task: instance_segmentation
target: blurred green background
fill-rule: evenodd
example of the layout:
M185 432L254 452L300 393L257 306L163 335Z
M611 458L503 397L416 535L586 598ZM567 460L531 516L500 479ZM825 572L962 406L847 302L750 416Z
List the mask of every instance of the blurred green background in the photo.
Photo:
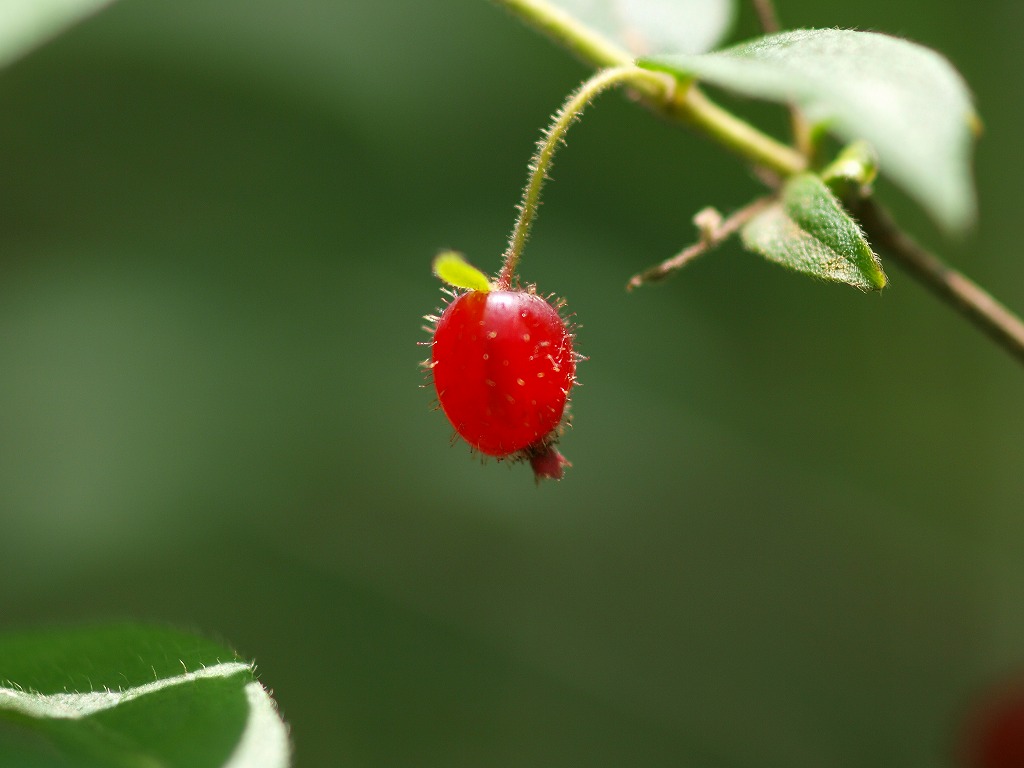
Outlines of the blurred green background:
M474 461L423 390L421 317L441 300L428 262L439 247L458 247L483 269L496 269L535 138L586 68L484 0L219 0L125 0L0 74L0 625L13 627L125 618L154 619L224 638L256 661L291 725L298 765L815 767L950 765L957 722L978 688L1024 666L1024 371L890 263L891 286L879 297L803 279L728 246L661 286L626 295L624 281L692 240L691 214L709 203L729 211L758 192L746 168L708 143L609 95L571 133L522 267L523 277L569 299L586 356L564 452L575 464L564 482L535 488L528 468ZM839 26L899 33L944 51L970 81L987 128L976 157L982 216L975 234L960 244L943 243L928 222L888 186L880 190L908 226L1014 308L1024 309L1024 265L1019 252L1024 6L1016 2L779 0L787 26ZM743 3L733 39L755 34L753 15ZM739 103L739 109L782 125L781 111Z

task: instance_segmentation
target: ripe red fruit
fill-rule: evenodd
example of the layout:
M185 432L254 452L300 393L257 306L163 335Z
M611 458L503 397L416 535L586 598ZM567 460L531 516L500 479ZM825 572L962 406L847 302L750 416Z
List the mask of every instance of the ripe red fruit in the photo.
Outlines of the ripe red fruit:
M560 477L567 462L552 446L561 425L570 390L576 381L572 334L555 308L546 300L529 291L493 290L468 292L458 295L444 310L434 328L430 366L440 405L459 435L480 452L497 457L517 456L529 459L537 477Z
M988 692L985 698L975 709L968 722L962 750L962 764L968 768L1024 768L1024 679L1014 679Z

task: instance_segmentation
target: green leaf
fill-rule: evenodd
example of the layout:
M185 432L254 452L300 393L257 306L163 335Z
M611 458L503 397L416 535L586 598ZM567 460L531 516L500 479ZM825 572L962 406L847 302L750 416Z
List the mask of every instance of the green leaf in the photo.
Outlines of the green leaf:
M445 251L440 253L434 258L432 266L434 274L440 279L454 287L487 293L491 290L491 284L486 275L474 266L468 263L460 253L453 251Z
M863 290L882 289L887 281L878 258L872 251L858 225L846 212L822 180L814 174L804 173L791 178L784 187L780 201L771 205L746 224L742 231L742 241L748 249L786 267L819 278L848 284Z
M551 0L550 4L568 13L605 38L638 57L670 53L701 53L711 49L722 40L732 24L735 11L734 0Z
M878 157L873 147L863 140L854 142L843 149L830 164L821 171L821 178L833 193L841 200L846 201L867 195L877 175L878 167Z
M55 36L72 25L110 4L113 0L0 0L0 66L6 65Z
M812 121L825 123L831 131L847 141L865 139L878 151L881 172L896 181L948 231L960 232L972 223L975 215L975 199L970 164L972 137L978 123L967 86L952 65L938 53L917 44L881 34L841 30L800 30L766 37L719 52L700 56L672 55L653 57L645 65L697 78L747 96L800 105Z
M252 666L218 644L176 631L135 625L0 635L0 765L97 767L160 766L164 768L285 768L291 759L287 733L270 696L254 678Z

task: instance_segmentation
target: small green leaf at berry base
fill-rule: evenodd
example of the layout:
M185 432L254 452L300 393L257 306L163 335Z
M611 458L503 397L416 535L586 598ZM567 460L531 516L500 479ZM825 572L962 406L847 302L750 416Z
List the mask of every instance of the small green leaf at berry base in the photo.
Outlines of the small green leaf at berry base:
M745 225L741 233L744 246L769 260L799 272L825 280L844 283L865 291L883 289L887 280L880 263L857 224L843 208L839 201L819 177L809 172L792 177L784 186L780 200L767 208Z
M441 280L456 288L486 293L491 290L491 283L487 276L477 268L468 263L460 253L453 251L445 251L438 254L433 261L433 272Z

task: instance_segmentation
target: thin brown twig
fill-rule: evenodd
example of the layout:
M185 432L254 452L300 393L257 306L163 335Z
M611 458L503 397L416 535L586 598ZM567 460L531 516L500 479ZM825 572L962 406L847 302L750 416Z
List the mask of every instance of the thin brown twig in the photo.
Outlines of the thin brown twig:
M857 210L861 224L872 243L885 251L941 299L945 301L1019 361L1024 363L1024 322L981 287L925 249L900 229L888 212L868 197L860 203Z
M802 155L810 159L815 151L814 140L810 123L799 107L794 104L789 107L791 122L791 127L796 147ZM761 27L766 35L775 34L781 30L781 25L774 5L773 0L752 0Z
M659 264L633 276L627 284L627 290L632 290L645 284L665 279L671 273L680 269L701 255L717 247L734 234L772 201L772 197L763 197L734 212L724 220L714 208L703 209L694 217L694 221L701 233L700 239L675 256L665 260Z
M1019 361L1024 363L1024 322L977 285L930 253L901 231L884 210L869 200L850 204L872 241L905 267L908 272L978 327ZM668 108L669 113L681 118L753 163L785 178L806 168L813 146L803 146L795 150L772 140L713 104L700 101L702 93L694 87L677 90L677 97L690 101L686 110ZM597 67L630 64L631 56L606 40L592 35L571 17L559 11L547 0L494 0ZM630 289L649 280L657 280L708 250L723 239L707 238L706 231L702 240L673 259L634 277L629 284ZM777 30L778 23L771 0L752 0L767 34ZM737 230L743 223L733 221L738 212L724 222L734 222ZM802 126L794 126L799 141Z
M772 0L753 0L753 4L761 25L766 34L772 34L780 30L780 26L776 12Z

